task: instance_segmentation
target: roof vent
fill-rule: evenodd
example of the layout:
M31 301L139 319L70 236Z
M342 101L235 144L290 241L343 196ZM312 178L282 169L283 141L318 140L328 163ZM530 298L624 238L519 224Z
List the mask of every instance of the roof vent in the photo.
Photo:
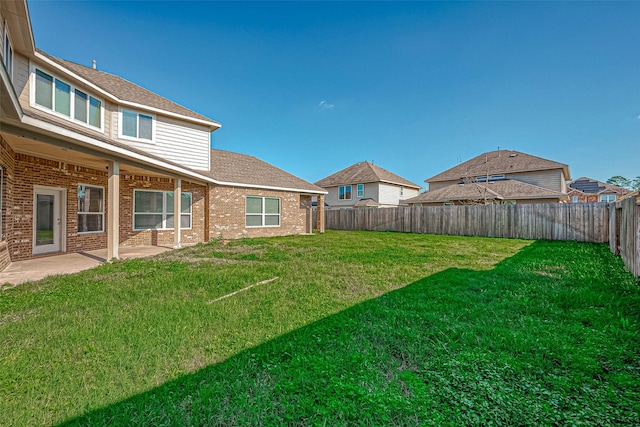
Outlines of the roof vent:
M510 156L508 157L515 157L518 155L514 153L512 153L508 155Z
M93 60L92 61L92 67L93 69L97 69L97 63L95 59Z

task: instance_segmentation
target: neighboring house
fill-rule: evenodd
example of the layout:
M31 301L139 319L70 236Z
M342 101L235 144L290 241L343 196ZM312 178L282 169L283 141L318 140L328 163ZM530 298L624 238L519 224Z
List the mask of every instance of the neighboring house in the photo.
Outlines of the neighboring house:
M427 191L406 202L411 205L482 204L507 203L555 203L567 201L567 190L566 181L569 177L569 169L567 165L516 151L506 150L484 153L445 171L426 180L429 186Z
M230 238L307 233L311 231L311 196L324 197L324 190L250 156L210 149L210 133L220 128L218 123L117 76L50 56L35 48L26 1L2 1L0 7L0 190L1 211L0 270L10 262L45 255L107 248L109 258L118 257L118 246L163 245L180 246L184 243L205 242L220 236ZM180 220L173 220L177 211Z
M572 203L592 202L613 202L625 198L635 192L628 189L585 177L581 177L568 183L568 194L569 198Z
M330 209L368 207L396 207L403 204L405 200L417 196L421 187L401 177L374 164L365 161L354 164L315 183L318 186L324 188L327 192L326 201Z

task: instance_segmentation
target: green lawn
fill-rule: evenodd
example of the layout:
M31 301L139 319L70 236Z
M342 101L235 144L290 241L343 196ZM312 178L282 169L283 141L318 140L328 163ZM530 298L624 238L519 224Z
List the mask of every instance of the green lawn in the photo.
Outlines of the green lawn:
M195 246L149 259L112 263L81 273L29 283L0 292L0 425L413 425L637 425L640 414L640 286L606 245L389 233L330 231L323 235L244 240ZM218 298L251 285L256 286L223 299Z

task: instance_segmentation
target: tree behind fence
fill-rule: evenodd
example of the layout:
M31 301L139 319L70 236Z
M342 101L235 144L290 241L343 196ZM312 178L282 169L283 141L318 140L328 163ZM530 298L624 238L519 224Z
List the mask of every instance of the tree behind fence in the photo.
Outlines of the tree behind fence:
M462 206L443 206L326 210L326 228L337 230L355 230L388 231L492 237L561 240L571 240L600 243L609 241L608 231L609 227L607 205L603 203L593 203L561 204L486 205Z

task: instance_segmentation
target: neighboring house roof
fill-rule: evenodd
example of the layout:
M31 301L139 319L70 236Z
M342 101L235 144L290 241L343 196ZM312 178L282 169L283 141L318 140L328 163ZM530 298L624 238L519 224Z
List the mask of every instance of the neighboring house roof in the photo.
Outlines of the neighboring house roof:
M257 158L249 155L242 154L220 150L211 149L211 170L201 172L219 182L230 185L237 184L259 188L271 188L318 194L326 194L325 190Z
M395 174L369 162L365 161L352 165L318 181L315 184L321 187L326 188L344 185L363 183L383 182L411 188L421 189L421 187Z
M381 205L380 204L371 198L364 198L366 199L361 199L353 205L357 208L362 207L378 207Z
M523 182L514 180L501 180L488 183L478 183L454 184L435 190L430 190L405 201L410 204L417 203L434 203L456 201L478 201L486 199L489 200L513 200L536 199L552 198L553 199L567 199L566 194Z
M57 58L37 49L38 53L71 72L97 86L120 100L135 103L191 118L209 122L217 127L221 126L215 121L154 93L118 76L99 70L88 67L72 62Z
M581 177L568 183L568 187L572 190L576 190L586 194L619 194L621 195L633 192L632 191L621 187L585 177Z
M464 162L439 174L425 180L425 182L433 182L455 180L469 178L474 179L479 176L535 171L541 170L564 169L565 178L569 180L569 174L568 165L520 152L511 150L499 150L496 151L484 153L470 160Z

